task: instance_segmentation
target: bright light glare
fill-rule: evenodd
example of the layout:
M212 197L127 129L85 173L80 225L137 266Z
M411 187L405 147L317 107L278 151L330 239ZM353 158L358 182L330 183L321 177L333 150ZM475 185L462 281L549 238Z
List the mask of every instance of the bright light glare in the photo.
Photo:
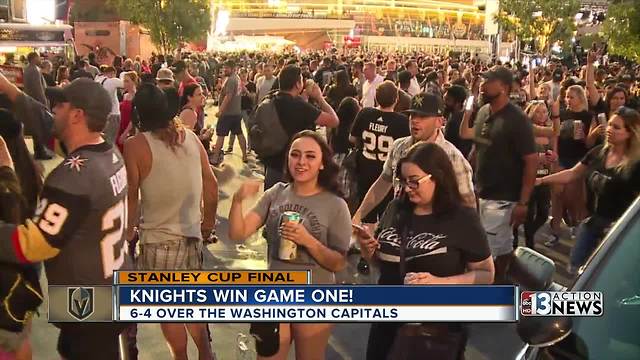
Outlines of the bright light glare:
M55 19L55 0L27 0L27 19L30 24L39 25L52 23Z
M215 31L214 35L225 35L230 21L230 12L226 10L221 10L218 12L218 16L216 22Z

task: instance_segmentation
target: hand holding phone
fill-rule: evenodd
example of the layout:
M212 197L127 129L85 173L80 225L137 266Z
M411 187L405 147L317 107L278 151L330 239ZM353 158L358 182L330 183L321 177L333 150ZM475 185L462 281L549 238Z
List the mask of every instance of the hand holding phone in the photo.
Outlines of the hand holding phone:
M352 224L353 230L362 234L364 234L368 233L367 229L363 226L358 224Z
M466 111L470 111L473 109L474 103L474 98L476 98L472 95L466 100L465 109Z

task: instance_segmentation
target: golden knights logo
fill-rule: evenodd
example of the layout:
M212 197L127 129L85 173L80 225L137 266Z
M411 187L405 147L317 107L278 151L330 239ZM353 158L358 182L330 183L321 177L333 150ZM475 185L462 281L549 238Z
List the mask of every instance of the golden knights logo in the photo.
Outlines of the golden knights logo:
M94 310L94 288L90 287L69 287L67 290L67 301L68 305L67 310L69 314L79 321L83 321L93 314Z

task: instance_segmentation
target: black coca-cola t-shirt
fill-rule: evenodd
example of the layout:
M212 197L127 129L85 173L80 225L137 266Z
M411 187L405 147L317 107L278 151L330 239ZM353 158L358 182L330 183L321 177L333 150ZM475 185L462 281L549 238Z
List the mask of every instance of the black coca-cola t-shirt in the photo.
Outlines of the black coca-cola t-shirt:
M491 254L485 231L482 226L479 217L474 209L460 206L446 213L439 215L412 215L410 229L405 244L406 272L428 272L435 276L446 277L463 274L466 270L467 262L479 262L488 258ZM380 274L379 284L384 285L402 284L403 280L399 272L400 250L400 232L393 223L398 206L398 200L394 200L389 206L377 231L377 238L380 243L380 248L377 253L380 264Z

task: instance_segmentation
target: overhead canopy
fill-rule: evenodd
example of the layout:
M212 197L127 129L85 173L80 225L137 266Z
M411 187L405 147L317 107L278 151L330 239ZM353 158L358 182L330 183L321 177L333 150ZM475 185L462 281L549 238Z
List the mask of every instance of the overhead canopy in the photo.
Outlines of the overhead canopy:
M306 49L320 49L324 47L325 43L330 42L331 40L326 31L315 31L317 32L294 33L289 34L284 37L289 40L295 43L301 48Z

